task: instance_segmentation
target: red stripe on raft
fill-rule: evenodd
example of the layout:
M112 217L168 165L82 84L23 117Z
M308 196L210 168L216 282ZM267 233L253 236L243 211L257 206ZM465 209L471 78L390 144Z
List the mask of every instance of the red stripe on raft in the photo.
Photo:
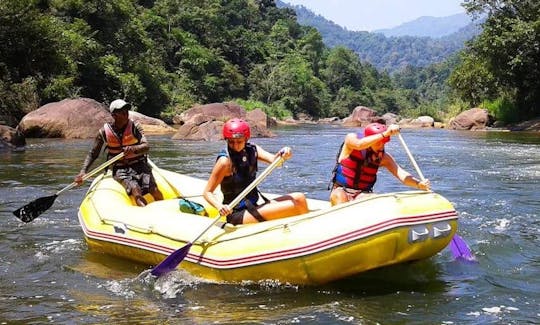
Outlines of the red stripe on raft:
M216 268L234 268L266 263L278 260L284 260L304 255L308 255L316 253L320 251L326 250L394 228L421 223L442 221L456 218L457 214L454 210L445 212L416 216L410 216L389 220L331 238L312 244L300 247L268 253L229 259L225 260L218 260L195 254L188 254L186 258L190 262ZM167 255L175 251L175 249L145 241L125 237L107 233L103 233L90 230L81 222L82 227L84 232L88 237L144 249Z

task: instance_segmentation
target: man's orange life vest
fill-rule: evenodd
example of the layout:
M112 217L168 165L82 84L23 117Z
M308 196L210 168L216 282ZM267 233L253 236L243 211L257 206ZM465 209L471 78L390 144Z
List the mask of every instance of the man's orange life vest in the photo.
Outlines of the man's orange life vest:
M132 120L128 120L128 122L125 128L121 137L113 130L112 126L108 123L104 124L105 135L107 146L109 156L115 156L123 151L123 147L131 145L135 145L140 143L140 140L135 136L133 131L134 125ZM123 159L128 161L139 157L142 155L131 152Z

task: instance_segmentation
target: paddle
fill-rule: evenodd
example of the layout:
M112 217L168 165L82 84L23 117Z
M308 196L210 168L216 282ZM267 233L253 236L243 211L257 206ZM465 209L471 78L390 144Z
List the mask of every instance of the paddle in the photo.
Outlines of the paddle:
M14 215L22 221L26 223L30 222L51 207L57 197L64 192L69 190L78 185L75 181L69 185L57 192L53 195L39 198L18 209L12 212ZM124 157L124 153L122 152L99 166L83 176L83 181L93 176L115 162Z
M147 158L147 160L149 164L156 173L164 180L174 193L175 194L177 198L181 198L182 196L178 191L176 187L171 184L163 175L159 170L159 168L154 162L149 159L151 158Z
M152 269L151 274L158 277L168 273L176 268L188 254L190 249L194 242L195 242L201 237L213 226L220 220L221 215L219 215L196 237L181 248L175 251L168 256L161 262L157 266ZM283 161L283 157L280 157L272 162L258 177L235 198L229 205L232 208L236 206L250 192L265 178Z
M454 235L450 244L451 251L454 259L463 259L468 261L472 261L476 260L470 249L466 243L458 234L454 234ZM410 151L401 134L402 133L398 133L398 137L408 156L411 162L414 166L417 172L421 179L421 182L425 180L424 176L412 155Z

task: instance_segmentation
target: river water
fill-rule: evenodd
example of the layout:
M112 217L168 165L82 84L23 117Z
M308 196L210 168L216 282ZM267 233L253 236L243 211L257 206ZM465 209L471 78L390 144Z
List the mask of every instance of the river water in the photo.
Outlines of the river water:
M147 267L124 260L88 251L77 218L77 209L89 184L73 189L59 196L52 207L31 223L24 224L12 215L12 211L39 197L50 195L71 183L92 143L88 140L30 139L26 151L21 153L0 152L0 324L101 324L106 323L141 324L396 324L540 324L540 197L538 193L540 181L540 133L460 132L441 130L403 130L403 136L425 177L431 179L433 190L448 198L461 216L459 233L476 255L477 263L455 261L448 249L427 260L372 271L341 281L318 287L305 287L267 281L259 283L225 284L209 283L179 271L156 281L149 277L138 277ZM303 191L311 198L328 199L327 186L337 150L345 134L354 130L340 127L309 125L276 129L276 138L252 139L270 151L276 151L286 144L293 148L293 158L266 178L260 187L263 191L277 193ZM160 167L206 179L224 142L186 142L151 136L151 158ZM414 173L414 169L398 139L392 139L386 148L404 168ZM406 190L386 170L382 170L375 190L379 192Z

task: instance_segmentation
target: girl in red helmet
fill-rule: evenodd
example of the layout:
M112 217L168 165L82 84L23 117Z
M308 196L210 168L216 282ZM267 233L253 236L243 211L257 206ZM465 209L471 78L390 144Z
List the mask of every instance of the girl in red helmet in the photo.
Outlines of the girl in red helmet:
M218 210L221 215L227 215L227 222L234 224L252 223L292 216L308 212L306 199L303 193L292 193L269 200L263 197L257 189L252 190L237 206L232 208L228 205L239 194L255 180L259 160L270 163L282 155L284 159L290 159L292 150L288 147L282 148L278 153L272 154L257 145L249 143L250 133L249 124L242 119L234 118L225 123L223 129L223 136L227 143L227 148L219 154L203 194L206 200ZM219 184L223 195L223 201L219 200L213 193ZM262 196L265 202L259 205L259 200Z
M332 191L330 195L330 202L334 205L352 200L362 193L371 193L377 178L377 174L379 167L384 167L405 185L415 188L430 191L430 180L419 181L397 164L392 156L384 151L384 145L389 141L391 136L399 133L399 125L391 124L388 128L384 125L379 123L373 123L366 126L363 134L350 133L346 135L345 140L338 154L336 166L334 169L332 181L333 185Z

